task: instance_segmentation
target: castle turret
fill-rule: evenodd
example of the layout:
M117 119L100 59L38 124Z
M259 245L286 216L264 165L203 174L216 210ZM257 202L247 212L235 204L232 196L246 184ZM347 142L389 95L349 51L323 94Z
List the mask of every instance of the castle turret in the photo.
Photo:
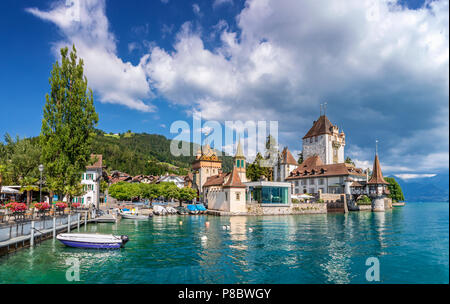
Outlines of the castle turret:
M234 158L234 168L238 174L241 182L247 182L246 173L246 159L244 155L240 140L239 138L237 149Z
M379 161L377 153L375 156L372 175L370 179L367 183L369 186L369 193L372 198L372 211L384 211L385 209L384 203L387 192L388 194L387 186L389 183L385 181L382 174L381 167Z

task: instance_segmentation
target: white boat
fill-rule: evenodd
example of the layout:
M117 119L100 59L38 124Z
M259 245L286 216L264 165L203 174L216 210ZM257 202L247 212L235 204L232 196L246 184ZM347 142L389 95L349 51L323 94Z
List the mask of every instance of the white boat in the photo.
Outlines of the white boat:
M124 219L128 219L141 220L147 220L152 216L150 215L143 215L133 214L121 213L121 217Z
M169 206L165 208L168 213L171 214L177 214L177 210L173 207Z
M63 234L58 234L56 238L62 243L67 246L81 248L92 248L111 249L124 247L124 245L129 241L128 236L124 235L101 234L79 233L61 233Z
M159 205L155 205L154 207L153 205L153 213L156 215L166 215L168 213L166 209L167 208L163 208L165 207Z

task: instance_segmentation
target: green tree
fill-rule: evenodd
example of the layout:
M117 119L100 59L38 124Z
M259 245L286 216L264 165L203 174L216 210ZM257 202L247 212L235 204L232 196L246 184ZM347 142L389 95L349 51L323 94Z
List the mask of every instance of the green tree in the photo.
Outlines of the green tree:
M32 191L38 191L39 174L38 167L40 162L41 150L38 140L35 138L25 138L21 139L17 136L15 140L8 134L5 135L6 148L5 150L7 161L8 173L11 183L21 185L21 191L27 193L27 204L30 205L32 198Z
M347 156L346 160L345 158L345 163L355 165L351 158Z
M388 196L394 201L392 202L404 201L405 199L401 188L397 181L392 177L384 177L385 181L389 183L388 187L390 192L390 194Z
M249 164L248 164L247 168L246 173L247 178L252 181L258 181L263 175L267 177L270 174L269 169L271 168L261 166L261 162L264 160L261 154L258 152L253 163Z
M299 153L298 154L298 162L297 160L298 164L302 164L304 160L303 157L303 153L301 152Z
M194 189L186 187L184 187L179 190L179 194L180 206L181 206L183 201L190 201L196 198L197 196L197 191Z
M42 161L45 167L45 173L49 188L60 195L67 194L70 202L72 193L71 189L80 183L80 177L90 159L91 147L91 142L94 135L94 128L98 121L98 116L94 108L92 91L87 85L87 80L83 73L83 60L77 57L75 46L74 45L69 56L67 47L61 49L61 66L58 61L53 66L50 79L51 93L46 95L40 138L42 149Z

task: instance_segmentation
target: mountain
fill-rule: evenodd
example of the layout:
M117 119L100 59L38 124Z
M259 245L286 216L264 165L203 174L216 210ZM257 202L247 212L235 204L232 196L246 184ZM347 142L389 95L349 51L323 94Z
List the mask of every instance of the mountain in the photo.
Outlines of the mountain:
M119 134L106 133L100 130L96 130L96 135L93 142L92 153L103 155L103 162L108 170L118 170L133 175L143 174L148 175L160 175L166 172L183 175L188 173L195 156L173 156L170 152L170 146L171 140L162 135L142 133L132 133L130 132ZM224 173L232 170L233 160L231 156L221 156ZM198 144L189 143L192 151L196 152L200 148Z
M431 201L436 202L449 202L449 173L441 173L433 177L425 178L421 178L409 179L405 180L395 177L397 181L400 185L404 194L406 201L429 202Z

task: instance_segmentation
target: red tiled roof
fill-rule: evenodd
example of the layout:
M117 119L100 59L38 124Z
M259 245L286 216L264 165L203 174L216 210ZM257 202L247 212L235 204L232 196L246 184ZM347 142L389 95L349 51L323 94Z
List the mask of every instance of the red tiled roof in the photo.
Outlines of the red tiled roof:
M95 155L96 154L91 154L91 156L90 163L94 162L95 163L86 166L87 169L93 169L102 168L102 156L101 154Z
M312 137L325 134L332 134L332 129L333 125L325 115L321 115L318 120L313 123L313 125L303 138L303 139Z
M378 156L376 153L374 161L373 168L372 176L368 182L368 184L389 184L389 183L385 181L382 174L381 167L379 161Z
M203 187L214 186L219 186L223 185L224 181L224 178L230 173L220 173L220 174L208 177Z
M225 187L244 188L246 187L241 181L237 171L234 167L233 169L225 184L222 186Z
M302 163L301 165L291 172L290 176L285 179L297 179L315 177L336 176L357 175L361 176L365 176L362 169L356 168L352 166L348 166L344 163L324 165L322 161L319 156L311 156Z
M281 156L282 160L281 163L283 164L298 165L298 163L294 158L291 153L288 149L289 148L285 147L282 152Z

